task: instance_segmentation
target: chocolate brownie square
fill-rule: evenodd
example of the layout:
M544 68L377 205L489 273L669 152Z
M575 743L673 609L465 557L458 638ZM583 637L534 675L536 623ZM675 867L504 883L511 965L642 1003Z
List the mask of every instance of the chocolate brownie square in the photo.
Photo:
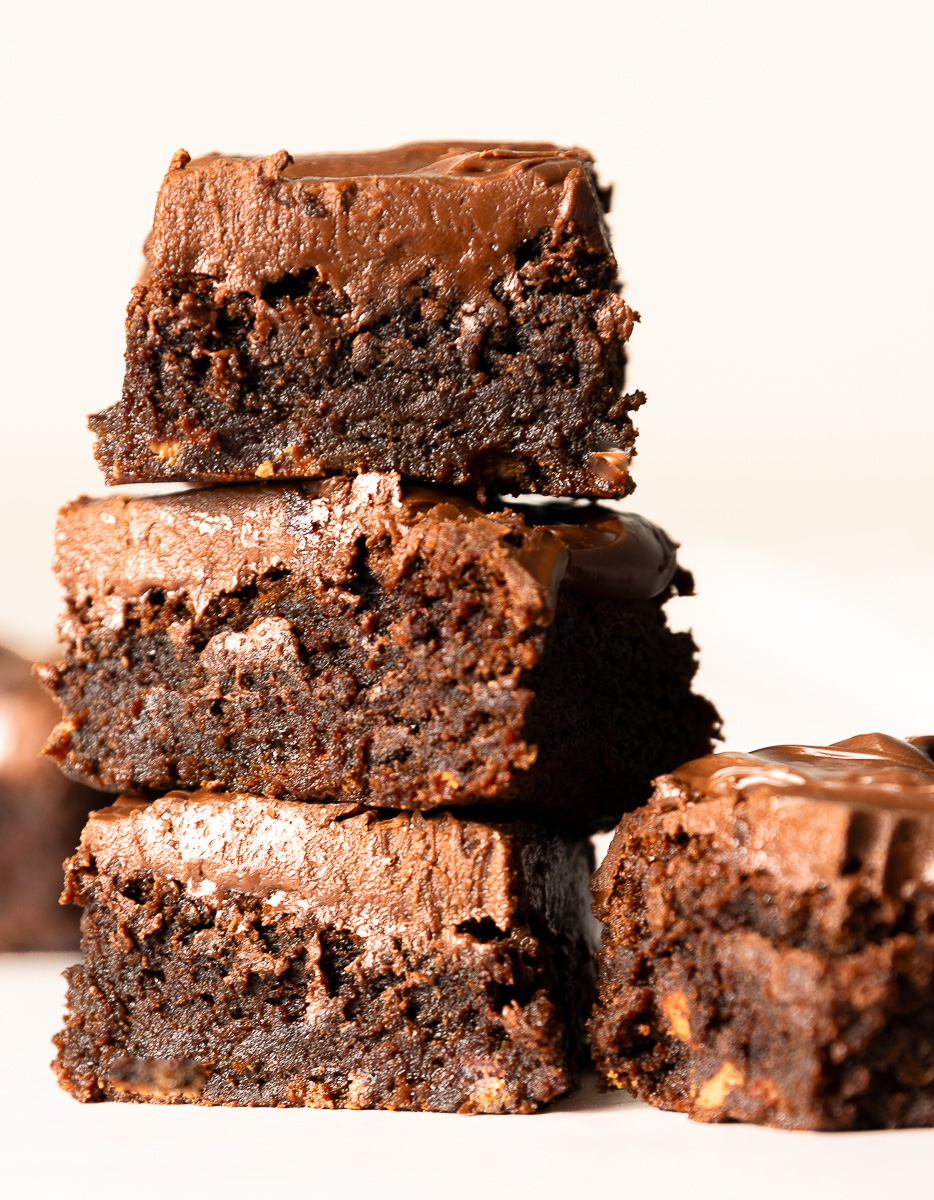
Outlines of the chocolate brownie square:
M931 739L900 740L873 733L824 747L788 746L701 758L659 779L650 804L624 817L594 882L595 912L606 926L599 956L599 996L590 1027L596 1063L606 1086L628 1089L649 1103L705 1121L739 1120L795 1129L832 1130L934 1125L934 764L930 756Z
M62 861L73 852L88 813L100 800L100 795L66 778L40 754L59 713L32 677L29 663L11 651L0 647L0 952L69 949L79 944L76 914L59 906Z
M297 803L251 796L177 793L151 802L124 800L92 814L67 872L66 897L82 906L82 964L69 970L68 1012L55 1066L62 1085L78 1099L262 1106L381 1108L479 1113L530 1112L574 1088L582 1052L583 1022L593 993L587 883L592 857L587 839L563 836L531 822L484 824L448 813L378 813L358 805Z
M622 300L604 216L610 193L599 187L589 152L542 143L518 144L432 142L366 154L259 158L176 155L159 193L144 276L128 308L125 382L121 402L91 418L98 461L110 482L229 481L391 471L427 482L556 495L619 496L632 489L627 466L635 434L629 414L645 397L623 394L625 345L637 316Z
M514 510L484 512L453 494L401 486L396 476L369 474L347 479L211 488L155 497L82 500L64 508L59 522L57 570L66 591L62 661L41 671L64 716L47 748L69 776L109 791L146 795L204 786L298 800L347 800L399 809L512 803L530 815L549 815L581 830L612 825L626 808L645 802L653 775L710 748L718 720L711 704L691 692L696 647L688 634L669 631L662 606L672 593L690 591L690 577L677 566L674 542L643 518L572 503L543 510L543 525Z

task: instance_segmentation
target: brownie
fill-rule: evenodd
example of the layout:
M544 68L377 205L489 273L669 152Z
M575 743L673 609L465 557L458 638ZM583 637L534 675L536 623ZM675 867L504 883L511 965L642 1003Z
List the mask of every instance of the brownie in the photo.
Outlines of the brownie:
M599 187L589 152L542 143L430 142L366 154L292 157L284 151L262 158L175 155L158 197L145 272L128 305L125 384L120 402L92 418L97 458L109 482L192 481L227 482L389 471L428 482L557 495L618 496L632 490L627 466L635 437L629 414L645 397L623 394L626 343L637 315L622 301L604 215L610 192Z
M778 746L748 754L709 755L661 778L649 805L624 817L594 882L595 912L606 926L599 956L599 997L590 1026L595 1059L605 1086L626 1088L650 1103L704 1121L740 1120L793 1129L834 1130L934 1125L934 766L929 755L933 739L897 739L873 733L824 747Z
M88 813L100 800L100 795L63 777L53 764L39 756L58 715L55 706L33 680L29 664L10 650L0 647L0 952L71 949L79 944L77 916L59 906L62 861L73 852Z
M380 813L355 804L311 804L202 792L171 794L150 803L125 799L92 814L67 872L65 897L82 906L82 964L69 970L68 1012L55 1066L62 1085L79 1099L239 1105L402 1109L477 1113L530 1112L574 1088L582 1054L584 1017L593 992L587 885L592 858L587 840L563 836L532 822L484 824L448 813Z
M645 802L653 775L710 748L718 717L709 702L691 693L696 648L689 634L669 631L662 606L670 594L690 591L690 577L676 565L675 543L647 520L591 505L547 506L545 526L512 510L484 512L453 494L402 486L396 476L371 474L347 478L209 488L156 497L79 500L61 511L56 569L66 592L63 660L39 671L64 713L47 749L70 777L109 791L151 796L170 789L208 787L298 800L353 801L399 809L512 803L528 815L549 815L579 829L612 826L624 809Z

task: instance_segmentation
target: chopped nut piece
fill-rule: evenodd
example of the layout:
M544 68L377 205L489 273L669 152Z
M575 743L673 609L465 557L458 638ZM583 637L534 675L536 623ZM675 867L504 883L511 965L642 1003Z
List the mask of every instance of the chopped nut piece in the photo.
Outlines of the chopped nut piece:
M706 1110L711 1110L721 1107L730 1091L743 1085L746 1077L730 1062L726 1062L716 1074L705 1083L698 1094L696 1103L699 1108Z
M665 997L660 1001L660 1006L668 1021L672 1033L681 1040L687 1042L691 1042L690 1010L684 993L678 992Z
M154 441L149 443L149 448L151 452L170 466L178 459L182 449L182 445L179 441L171 440L164 441Z

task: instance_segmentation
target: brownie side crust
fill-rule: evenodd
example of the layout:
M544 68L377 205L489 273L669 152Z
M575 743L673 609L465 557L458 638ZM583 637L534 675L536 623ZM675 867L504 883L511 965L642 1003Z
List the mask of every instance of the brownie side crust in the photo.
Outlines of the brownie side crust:
M59 1082L78 1099L263 1106L368 1107L460 1112L531 1112L575 1087L590 980L586 901L589 846L528 823L489 826L443 813L378 815L354 805L318 805L202 793L166 797L149 805L124 801L92 815L77 855L68 863L66 897L81 905L83 964L70 969L67 1024L57 1039Z
M73 852L88 813L101 796L68 779L39 756L59 713L32 677L29 664L11 651L0 647L0 952L71 950L78 945L78 925L75 913L58 905L61 888L61 863Z
M516 513L487 514L424 489L404 490L388 476L314 484L207 490L160 498L79 503L64 510L60 526L59 572L67 593L62 629L66 656L41 672L64 714L48 749L68 775L107 790L150 794L204 784L292 799L349 800L402 809L506 803L586 829L613 823L621 811L644 800L652 777L691 753L707 751L718 726L713 706L690 691L696 664L691 636L668 630L662 605L673 589L690 587L665 536L646 521L606 514L610 528L637 531L621 539L605 528L534 527ZM638 597L627 600L600 593L623 587ZM573 545L574 536L604 540L588 549Z
M739 1120L795 1129L866 1129L934 1125L934 891L930 883L934 849L934 765L915 745L869 734L829 748L776 747L753 755L713 755L660 780L651 804L623 818L605 862L594 878L595 912L606 926L598 955L599 999L589 1026L595 1060L605 1086L625 1088L647 1102L705 1121Z
M624 396L625 346L637 315L622 301L591 158L582 150L485 148L446 154L433 146L435 161L393 172L391 159L372 159L379 174L332 178L315 172L341 170L340 156L330 159L179 159L164 181L151 237L149 269L128 307L126 371L122 401L91 418L99 464L110 482L237 481L390 471L428 482L557 495L621 496L632 489L627 467L635 433L629 414L645 399L640 393ZM359 171L367 164L348 158L346 168ZM225 233L216 242L217 211Z

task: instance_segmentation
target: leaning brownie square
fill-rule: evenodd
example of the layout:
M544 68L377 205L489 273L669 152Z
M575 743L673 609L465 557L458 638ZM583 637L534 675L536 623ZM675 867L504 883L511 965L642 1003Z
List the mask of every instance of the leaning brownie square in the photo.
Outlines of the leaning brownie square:
M645 801L653 775L709 748L718 723L713 707L691 691L696 649L689 635L668 629L663 604L675 591L690 591L690 577L677 566L674 542L642 517L571 504L485 513L456 495L402 486L396 476L370 474L347 479L211 488L160 496L81 501L64 508L59 524L57 569L66 592L63 659L41 673L63 711L48 748L69 776L105 790L145 795L204 786L298 800L346 800L399 809L512 803L529 815L548 815L580 830L613 825L623 811Z
M531 1112L575 1087L592 982L587 882L592 857L588 840L560 835L531 822L488 825L446 813L378 813L358 805L285 802L250 796L176 793L149 803L124 799L91 815L67 874L66 898L82 906L82 964L69 970L68 1010L56 1067L62 1086L79 1099L261 1106L372 1108L489 1113Z
M934 764L929 755L932 739L900 740L868 734L826 747L788 746L701 758L660 779L650 804L624 817L594 882L595 912L606 926L599 956L599 1000L590 1027L595 1058L604 1084L628 1089L649 1103L705 1121L739 1120L788 1128L828 1130L934 1125Z
M225 482L390 471L427 482L556 495L620 496L632 489L627 466L635 434L629 414L644 397L623 394L625 345L637 317L618 295L617 269L603 215L610 193L599 187L588 151L545 144L467 143L422 143L368 154L256 158L177 155L162 185L149 238L147 269L128 306L125 380L121 402L92 418L98 461L110 482L188 481Z

